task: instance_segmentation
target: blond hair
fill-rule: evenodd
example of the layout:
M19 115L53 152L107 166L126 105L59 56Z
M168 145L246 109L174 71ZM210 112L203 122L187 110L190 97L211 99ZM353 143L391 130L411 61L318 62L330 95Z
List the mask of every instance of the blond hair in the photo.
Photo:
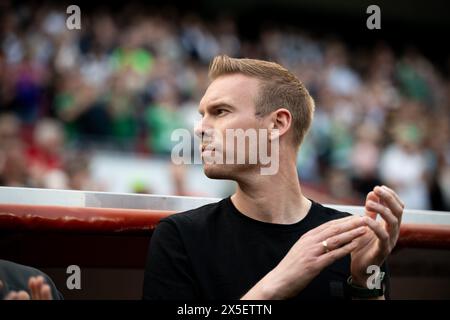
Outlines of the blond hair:
M237 73L262 80L258 95L255 102L256 112L256 116L264 116L282 107L288 109L292 115L293 141L296 146L300 146L311 124L315 107L314 101L305 87L298 79L295 75L277 63L253 59L239 59L223 55L215 57L211 63L209 69L209 76L212 81L222 75Z

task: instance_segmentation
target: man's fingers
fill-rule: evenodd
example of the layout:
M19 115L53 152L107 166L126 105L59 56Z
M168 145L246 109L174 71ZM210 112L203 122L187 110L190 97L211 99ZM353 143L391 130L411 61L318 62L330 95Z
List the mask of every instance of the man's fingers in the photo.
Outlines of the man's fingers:
M355 219L355 216L351 215L352 216L343 217L345 218L336 219L329 221L311 230L310 232L313 233L317 234L325 230L331 226L339 224L352 219Z
M43 284L43 285L41 289L41 293L40 295L42 300L52 300L52 296L50 288L51 287L47 284Z
M330 250L335 250L339 248L357 238L361 236L367 231L367 227L366 226L362 226L355 229L352 229L348 231L329 238L325 240L328 248ZM320 249L325 250L326 248L325 249L322 242L321 244L322 248Z
M37 277L30 277L28 282L28 286L31 293L31 298L29 293L23 290L18 292L12 291L7 295L5 299L10 300L30 300L28 299L37 300L52 300L52 296L50 286L46 284L43 276L39 276Z
M392 213L398 217L400 219L403 212L403 203L399 201L393 191L388 189L387 187L378 187L378 186L374 188L376 195L378 195L382 201L384 201L389 208L391 209Z
M30 277L29 279L28 286L31 294L31 298L34 300L37 295L37 281L36 277Z
M29 296L28 292L27 292L23 290L22 290L18 292L17 296L17 300L30 300L30 296Z
M374 191L372 191L368 193L366 199L367 200L371 200L375 202L379 202L380 198L378 197Z
M389 248L389 241L390 239L389 234L378 221L368 218L366 219L368 227L372 230L379 239L381 244L382 248L386 250Z
M369 192L366 198L366 209L367 215L373 219L377 219L376 218L377 213L373 211L372 211L368 208L367 207L367 203L370 201L374 201L372 202L378 203L380 202L380 198L376 195L374 191L370 191L372 192Z
M352 241L341 247L334 250L332 250L318 257L318 262L321 266L322 269L329 265L335 261L349 254L357 247L357 243L356 241Z
M386 222L389 228L390 226L391 230L397 230L398 228L399 220L392 212L389 208L379 203L376 203L370 200L369 200L366 206L372 211L379 213Z
M39 276L35 277L30 277L29 282L29 287L31 294L31 298L34 300L41 300L41 290L44 283L44 279L42 276Z
M366 224L364 217L357 216L353 216L349 219L345 219L347 220L341 219L343 220L338 223L332 224L320 232L317 236L317 237L319 241L320 242L329 238L336 235L346 232L350 230L355 229Z
M36 280L36 294L37 294L35 298L32 299L38 300L42 300L42 288L44 284L44 278L42 276L38 276Z
M402 201L396 192L392 189L384 185L382 187L387 191L391 193L400 205L402 208L403 210L405 207L404 202Z
M18 292L14 291L9 292L7 296L6 295L5 300L29 300L30 298L29 294L25 291L22 290Z
M5 300L16 300L17 292L13 291L11 291L6 295Z

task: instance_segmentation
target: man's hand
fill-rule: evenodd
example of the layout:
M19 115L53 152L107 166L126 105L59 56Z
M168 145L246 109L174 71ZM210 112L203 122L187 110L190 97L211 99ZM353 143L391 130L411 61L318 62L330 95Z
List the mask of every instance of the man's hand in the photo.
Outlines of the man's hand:
M319 226L303 235L293 246L287 254L274 269L270 272L262 279L248 292L241 299L286 299L294 296L306 287L323 269L337 260L347 255L356 248L357 244L354 240L359 238L369 231L366 226L370 218L366 217L352 216L344 218L333 220Z
M52 294L49 285L45 283L44 277L40 276L36 277L30 277L28 284L31 294L31 298L29 293L23 290L19 291L13 291L9 292L5 299L6 300L52 300Z
M367 287L366 281L370 274L367 274L367 268L371 265L381 266L384 261L394 248L398 239L404 206L404 204L393 190L385 186L377 187L367 195L365 206L366 216L369 217L368 224L370 231L356 241L357 245L351 254L352 260L351 266L352 282L357 285L363 287ZM383 219L376 220L377 214Z

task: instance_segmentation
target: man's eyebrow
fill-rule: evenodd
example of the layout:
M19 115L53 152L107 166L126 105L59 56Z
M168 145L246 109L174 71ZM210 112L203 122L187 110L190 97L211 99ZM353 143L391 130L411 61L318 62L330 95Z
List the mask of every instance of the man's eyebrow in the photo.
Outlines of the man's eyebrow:
M220 107L224 107L229 108L234 110L235 108L235 107L227 103L223 102L219 102L212 104L206 107L205 109L209 111L211 111ZM199 107L198 111L201 115L202 113L202 111Z

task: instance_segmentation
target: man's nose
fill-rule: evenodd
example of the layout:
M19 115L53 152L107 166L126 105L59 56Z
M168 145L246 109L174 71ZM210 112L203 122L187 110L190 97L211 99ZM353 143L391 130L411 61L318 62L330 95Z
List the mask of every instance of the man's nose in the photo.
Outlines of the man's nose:
M194 132L196 136L202 139L206 137L208 134L212 129L212 127L208 124L207 123L204 118L202 120L198 121L194 129Z
M195 135L199 138L202 138L204 133L204 129L202 125L202 122L200 121L198 122L197 122L195 127L194 130Z

